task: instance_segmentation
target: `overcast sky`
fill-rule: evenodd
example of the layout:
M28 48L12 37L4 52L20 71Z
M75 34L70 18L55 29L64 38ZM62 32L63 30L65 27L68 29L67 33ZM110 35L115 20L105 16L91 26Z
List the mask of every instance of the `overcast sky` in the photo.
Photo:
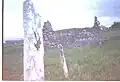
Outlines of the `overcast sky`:
M36 0L36 2L34 2L37 6L36 5L37 10L41 16L42 24L47 20L51 21L52 27L55 30L70 28L78 28L89 27L93 26L94 21L94 17L95 15L98 16L98 19L102 25L107 25L105 26L111 25L113 21L118 20L119 20L120 14L120 4L119 6L120 1L118 0ZM25 0L4 0L4 7L5 5L4 12L4 39L19 38L23 38L24 35L23 30L23 1ZM117 6L114 5L116 4Z

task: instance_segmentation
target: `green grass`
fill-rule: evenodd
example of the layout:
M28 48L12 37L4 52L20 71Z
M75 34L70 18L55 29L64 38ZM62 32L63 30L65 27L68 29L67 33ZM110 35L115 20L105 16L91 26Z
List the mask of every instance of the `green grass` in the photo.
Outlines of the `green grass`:
M64 78L64 75L62 67L60 65L60 60L59 56L60 52L59 49L55 49L45 52L45 58L44 56L45 64L45 80L71 80L69 81L76 80L120 80L120 70L119 72L120 66L120 39L118 39L119 37L117 39L113 39L106 41L101 45L93 45L85 46L81 48L64 49L66 59L69 70L69 78ZM8 48L7 45L4 47L3 62L3 71L7 73L8 74L4 74L4 80L19 80L23 79L21 77L23 73L23 46L18 45L8 46ZM120 36L120 31L112 31L110 32L102 32L101 34L104 38L109 36L113 37L114 36Z
M120 44L118 44L118 42L120 43L120 40L111 40L107 42L106 43L99 46L94 47L92 46L86 46L82 48L66 49L64 50L69 70L69 78L67 79L65 79L63 73L62 69L59 64L60 64L59 59L59 52L58 50L50 51L45 53L45 76L46 80L117 80L118 79L113 79L117 76L112 77L108 77L108 75L102 76L102 73L105 73L106 75L106 70L109 69L115 68L117 63L117 65L120 65L120 48ZM117 70L113 70L109 72L111 73L113 71L119 71ZM98 75L100 77L95 77ZM113 43L114 41L114 45ZM119 67L120 69L120 66ZM102 77L104 78L101 78ZM120 78L119 79L120 81Z
M120 29L115 29L113 30L112 30L104 32L100 32L100 35L102 39L109 37L120 36Z
M22 73L23 75L23 47L21 46L14 46L10 47L5 47L3 50L3 74L4 72L7 73L3 75L5 80L20 80L21 78Z

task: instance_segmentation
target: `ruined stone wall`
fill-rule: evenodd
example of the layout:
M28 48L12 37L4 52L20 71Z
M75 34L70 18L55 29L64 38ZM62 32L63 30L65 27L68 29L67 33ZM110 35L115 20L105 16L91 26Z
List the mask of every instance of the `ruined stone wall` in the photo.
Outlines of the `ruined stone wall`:
M64 48L68 48L79 47L89 44L95 43L99 43L100 42L99 33L99 32L92 28L82 29L78 28L68 29L55 31L47 29L49 27L44 27L43 35L44 39L44 45L45 49L57 48L57 44L62 44ZM45 31L46 30L48 31Z

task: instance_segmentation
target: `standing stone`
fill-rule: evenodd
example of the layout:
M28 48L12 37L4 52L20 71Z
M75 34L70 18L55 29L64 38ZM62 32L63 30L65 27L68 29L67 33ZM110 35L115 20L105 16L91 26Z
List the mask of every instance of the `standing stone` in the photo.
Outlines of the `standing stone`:
M58 46L59 49L60 47L60 63L63 68L65 78L68 78L68 69L65 57L63 49L63 47L60 43Z
M24 81L43 81L44 79L44 58L43 60L44 54L43 39L42 31L41 22L40 16L39 14L35 12L35 9L32 1L30 0L26 0L25 2L24 0L23 7L23 19L24 23L23 21L24 33Z

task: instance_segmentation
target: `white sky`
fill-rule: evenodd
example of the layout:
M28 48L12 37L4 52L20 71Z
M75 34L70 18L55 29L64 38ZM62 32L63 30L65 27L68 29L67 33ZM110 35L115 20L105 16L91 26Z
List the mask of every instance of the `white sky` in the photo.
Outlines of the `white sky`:
M70 28L78 28L89 27L93 26L94 18L95 14L96 16L97 8L97 4L94 3L96 3L104 0L36 0L37 9L40 14L42 18L42 24L47 20L49 20L51 22L52 26L53 29L56 30ZM25 0L4 0L4 7L5 5L4 12L4 39L17 38L22 38L24 33L23 32L23 1ZM97 19L101 22L102 25L108 25L112 23L113 21L111 20L110 22L111 17L101 17ZM108 21L109 19L109 23Z

